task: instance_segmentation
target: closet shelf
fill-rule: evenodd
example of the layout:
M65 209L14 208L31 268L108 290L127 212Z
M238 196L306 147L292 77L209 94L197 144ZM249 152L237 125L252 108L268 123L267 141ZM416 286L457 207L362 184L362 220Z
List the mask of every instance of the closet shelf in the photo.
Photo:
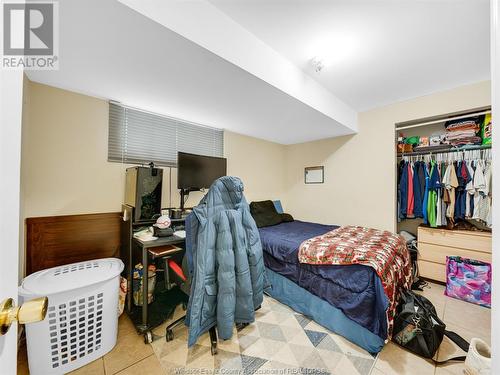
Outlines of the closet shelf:
M449 153L454 152L470 151L477 150L489 149L491 148L491 144L487 145L482 145L463 147L457 147L445 149L424 150L418 151L409 152L401 153L397 153L398 158L399 157L408 156L414 156L421 155Z

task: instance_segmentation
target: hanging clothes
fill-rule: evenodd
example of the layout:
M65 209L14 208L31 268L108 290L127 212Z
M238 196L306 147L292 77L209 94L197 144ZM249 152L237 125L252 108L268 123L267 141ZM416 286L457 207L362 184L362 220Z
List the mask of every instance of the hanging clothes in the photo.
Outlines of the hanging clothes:
M490 216L491 204L490 192L491 184L491 165L489 162L485 167L484 175L485 183L485 187L481 191L482 194L479 203L478 215L478 219L486 223L488 222L488 216Z
M470 204L470 214L469 218L472 218L474 210L474 200L475 190L474 183L474 179L477 163L477 161L472 161L474 162L471 162L472 169L473 171L471 180L470 184L472 185L471 191L467 193L470 195L469 202L470 200L469 206Z
M431 168L429 182L429 192L427 206L427 214L428 222L431 227L437 227L437 213L438 191L441 186L440 181L437 164L433 161L431 161Z
M398 166L398 220L417 218L423 218L423 223L433 227L454 227L459 221L466 220L480 221L484 225L491 226L492 215L491 208L492 197L491 190L491 179L492 171L490 155L482 152L466 152L426 157L426 161L413 161L406 159L401 160Z
M413 163L408 163L407 168L408 169L407 174L408 193L407 202L408 202L407 207L407 218L414 218L414 200L413 179L413 173L414 175L413 167Z
M455 207L454 217L455 221L461 219L465 219L466 199L466 186L468 182L468 176L467 169L465 165L465 161L460 161L456 163L456 171L458 183L458 186L456 190L456 194Z
M447 226L446 210L447 206L446 201L446 197L448 196L447 191L442 181L447 166L445 162L443 162L445 161L441 162L440 174L441 186L441 220L439 225L442 226Z
M473 180L474 172L473 165L472 161L471 161L466 162L466 163L469 175L471 177L468 182L465 189L466 191L466 203L465 216L466 218L470 218L472 217L473 209L473 199L475 191L474 186Z
M492 170L493 172L491 162L487 162L486 166L487 170L486 175L486 179L488 190L488 214L486 215L484 220L486 225L491 228L492 226Z
M405 219L407 214L407 210L408 194L407 195L408 187L408 174L407 163L402 160L400 164L401 164L400 190L400 195L399 218L401 219Z
M413 183L414 203L414 217L419 218L423 217L422 205L423 199L423 191L421 188L422 185L420 181L421 175L422 175L421 170L422 166L420 161L419 163L418 161L414 163ZM424 183L425 185L425 180Z
M424 164L425 182L424 197L422 205L423 215L423 220L424 224L428 224L428 207L429 189L430 177L428 167L426 164Z
M421 161L417 163L419 164L418 172L418 177L420 185L420 189L421 199L420 205L422 206L424 197L426 180L425 177L426 177L425 170L426 166L425 162ZM423 215L423 209L422 211L422 217Z
M460 216L460 211L461 193L465 190L465 186L463 184L463 179L461 173L461 163L462 162L458 161L454 163L456 176L457 176L458 185L456 189L455 190L455 197L454 218L453 216L455 222Z
M437 189L437 193L436 214L436 226L438 226L442 225L442 219L444 215L443 212L442 207L443 209L442 200L442 187L441 183L442 167L441 163L437 163L438 178L439 188Z
M445 164L443 168L445 172L444 173L442 178L443 192L443 202L445 203L446 207L444 211L444 216L446 220L447 217L447 210L448 206L451 202L450 193L447 187L447 183L450 181L451 173L449 168L449 164Z
M401 222L403 218L402 219L400 215L401 211L401 181L402 171L404 167L404 162L402 159L398 165L397 176L397 222Z
M478 220L480 219L479 212L480 207L482 198L486 189L486 180L484 174L484 168L485 166L482 160L478 160L474 177L474 186L475 190L474 197L474 207L473 214L472 218Z
M458 186L458 182L457 178L454 164L450 163L447 168L443 182L448 193L449 200L446 212L446 217L450 219L453 223L454 218L455 204L455 190Z

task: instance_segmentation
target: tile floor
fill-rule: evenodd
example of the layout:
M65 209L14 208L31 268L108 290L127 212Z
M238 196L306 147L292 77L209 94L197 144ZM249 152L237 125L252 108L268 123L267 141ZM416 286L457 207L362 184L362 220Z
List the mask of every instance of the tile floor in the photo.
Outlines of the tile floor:
M326 375L333 374L369 375L375 362L374 356L340 336L331 332L303 315L296 312L270 297L266 296L260 308L255 315L255 322L239 330L234 329L231 339L219 342L217 356L212 356L210 352L210 340L204 335L191 349L187 349L187 329L180 329L175 332L173 342L167 342L161 338L153 342L153 349L167 373L185 374L193 370L204 369L208 374L218 372L248 375L253 374L295 374L299 368L302 374ZM158 335L164 334L161 330Z
M162 367L160 361L154 353L152 346L144 344L142 336L138 336L129 318L124 315L119 319L119 329L117 345L113 350L102 358L71 373L78 375L90 374L95 375L131 374L152 375L162 375L167 373ZM447 325L447 329L455 331L468 340L474 337L478 337L490 343L490 310L485 308L450 298L443 295L444 287L436 284L431 285L422 293L433 302L439 315ZM414 375L438 375L463 374L463 364L457 363L436 368L433 364L402 349L392 343L388 343L377 357L371 375L399 375L403 374ZM437 356L439 360L464 353L445 337ZM20 348L18 362L18 374L28 374L25 348ZM164 326L158 328L156 333L164 335ZM182 310L176 313L181 314Z

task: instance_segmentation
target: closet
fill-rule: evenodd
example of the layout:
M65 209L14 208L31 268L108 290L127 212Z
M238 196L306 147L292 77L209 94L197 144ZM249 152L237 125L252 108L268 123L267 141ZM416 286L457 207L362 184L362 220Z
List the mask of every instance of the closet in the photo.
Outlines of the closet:
M491 164L491 107L484 107L399 123L395 127L396 151L397 156L396 209L397 232L406 231L417 237L419 253L418 260L420 276L442 282L446 282L446 256L459 256L491 263L491 175L493 170Z

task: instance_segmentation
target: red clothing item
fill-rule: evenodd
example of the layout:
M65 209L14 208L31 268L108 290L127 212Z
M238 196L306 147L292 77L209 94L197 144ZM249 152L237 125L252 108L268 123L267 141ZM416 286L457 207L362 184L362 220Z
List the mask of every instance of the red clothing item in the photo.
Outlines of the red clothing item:
M465 182L468 182L469 175L468 172L467 167L465 162L463 162L461 166L461 172L460 170L461 176Z
M408 163L408 187L407 192L408 190L407 203L408 201L407 208L407 217L414 217L414 200L413 179L413 168L411 163Z

